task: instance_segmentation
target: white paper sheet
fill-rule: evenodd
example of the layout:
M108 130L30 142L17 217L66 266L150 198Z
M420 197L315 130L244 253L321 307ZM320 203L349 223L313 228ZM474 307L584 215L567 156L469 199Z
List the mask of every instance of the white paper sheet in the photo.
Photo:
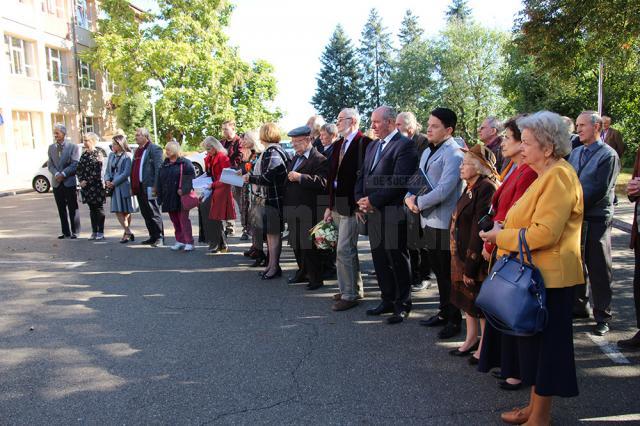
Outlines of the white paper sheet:
M211 177L207 176L206 174L202 174L202 175L194 179L193 178L192 185L194 190L198 190L210 188L212 184L212 180Z
M241 187L245 184L242 176L237 174L236 169L226 168L222 170L220 181L237 187Z

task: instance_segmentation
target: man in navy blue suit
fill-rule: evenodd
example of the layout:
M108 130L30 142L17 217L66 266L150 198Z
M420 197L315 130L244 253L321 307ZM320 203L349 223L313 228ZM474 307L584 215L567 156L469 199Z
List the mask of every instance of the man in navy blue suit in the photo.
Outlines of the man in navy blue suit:
M382 300L376 308L367 310L367 315L394 314L386 320L389 324L400 323L408 316L411 309L411 272L407 242L407 228L406 217L403 207L403 200L406 193L407 181L415 172L418 159L416 145L397 131L395 124L396 113L391 107L381 106L372 113L371 126L377 139L368 145L364 161L355 188L355 198L361 212L366 213L372 256Z

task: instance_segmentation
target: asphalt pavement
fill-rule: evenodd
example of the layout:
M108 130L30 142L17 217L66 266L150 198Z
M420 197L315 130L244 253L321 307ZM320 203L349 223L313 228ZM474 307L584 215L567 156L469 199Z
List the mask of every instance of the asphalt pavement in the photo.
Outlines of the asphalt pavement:
M56 240L60 227L52 194L29 193L0 199L0 425L138 424L408 424L437 425L500 424L499 413L528 401L528 390L502 391L490 375L479 373L464 360L452 357L447 352L462 340L438 341L435 330L422 328L417 321L436 312L437 287L415 294L412 316L401 325L387 325L384 320L365 316L365 308L377 305L378 293L374 276L365 276L366 298L359 307L341 313L331 312L331 297L336 291L335 280L316 292L305 291L304 284L288 285L285 278L262 282L241 253L249 246L232 237L230 254L209 256L201 244L192 254L142 246L138 242L146 238L142 217L134 215L135 243L119 245L120 232L114 216L107 216L106 242L87 242L89 225L88 208L81 206L83 232L78 240ZM580 397L554 400L553 424L603 424L640 422L640 352L618 352L614 342L635 332L632 297L633 253L627 248L629 235L616 228L613 233L615 276L612 331L600 340L588 335L593 323L584 319L574 323ZM361 241L361 260L365 271L373 269L366 240ZM283 252L285 277L295 269L291 250ZM173 243L171 222L164 216L168 245ZM190 214L197 235L197 216Z

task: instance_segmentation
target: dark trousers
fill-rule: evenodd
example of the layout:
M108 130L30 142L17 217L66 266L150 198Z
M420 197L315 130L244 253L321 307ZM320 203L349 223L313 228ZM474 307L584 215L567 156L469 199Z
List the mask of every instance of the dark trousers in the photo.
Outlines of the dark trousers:
M100 204L88 204L90 213L90 217L92 230L92 233L96 234L97 233L104 234L104 225L105 219L104 206L101 202Z
M302 277L307 277L309 284L318 284L323 283L322 270L323 272L323 264L326 258L325 254L314 247L309 248L295 248L293 249L299 271L298 274Z
M634 251L635 257L635 264L633 286L633 290L635 306L635 312L636 316L637 326L640 330L640 238L637 238L635 245Z
M449 230L425 227L425 241L428 248L429 258L431 267L435 274L437 280L439 295L439 305L440 315L451 323L459 325L462 319L461 312L456 306L451 303L451 255L449 241L450 239Z
M151 239L156 240L163 238L163 225L161 213L156 199L149 199L146 192L146 188L141 187L137 196L141 214L142 214Z
M75 186L71 187L67 187L62 184L53 188L54 198L56 203L61 224L62 234L69 237L72 234L77 234L80 230L80 220L78 210L77 192Z
M373 262L383 302L393 305L395 312L411 311L411 270L407 245L407 225L405 216L401 206L388 206L383 212L377 211L367 216L369 236Z
M588 280L592 307L594 318L597 322L608 322L611 318L611 309L612 291L611 287L612 277L611 248L611 224L595 222L585 222L586 229L586 236L584 258L584 264ZM586 284L575 288L575 298L574 309L586 309L586 304L588 299Z
M418 284L424 280L430 279L430 277L432 270L430 263L428 249L411 249L409 250L412 273L413 284Z

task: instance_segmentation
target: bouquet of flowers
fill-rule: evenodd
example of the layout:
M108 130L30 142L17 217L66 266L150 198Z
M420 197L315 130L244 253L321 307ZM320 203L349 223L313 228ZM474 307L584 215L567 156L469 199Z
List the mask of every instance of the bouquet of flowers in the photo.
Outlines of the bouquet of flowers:
M310 230L310 237L314 244L318 250L335 250L337 245L338 237L338 229L334 222L329 222L321 221Z

